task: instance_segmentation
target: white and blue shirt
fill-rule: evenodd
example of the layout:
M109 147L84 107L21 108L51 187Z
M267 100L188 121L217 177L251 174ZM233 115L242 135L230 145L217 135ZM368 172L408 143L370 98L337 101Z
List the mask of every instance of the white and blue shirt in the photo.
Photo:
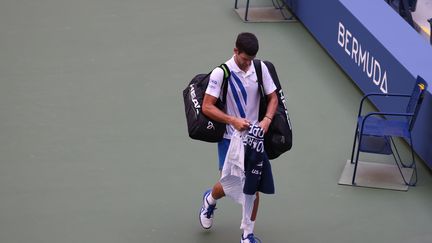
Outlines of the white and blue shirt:
M254 65L252 63L247 72L245 72L239 68L232 57L226 63L231 73L228 83L228 89L226 99L226 103L224 112L229 115L232 116L244 118L248 120L253 124L258 122L260 95L257 77ZM223 81L224 71L220 68L215 68L211 73L208 86L205 93L217 98L221 95L221 86ZM275 91L276 87L266 66L261 62L262 69L264 93L267 95ZM234 127L230 125L227 125L226 133L224 134L224 138L230 139L232 134L234 131Z

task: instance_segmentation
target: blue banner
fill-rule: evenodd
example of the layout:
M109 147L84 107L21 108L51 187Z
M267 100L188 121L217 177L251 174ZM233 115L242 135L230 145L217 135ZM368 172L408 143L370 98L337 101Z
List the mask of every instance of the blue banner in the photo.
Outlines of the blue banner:
M432 89L432 48L426 39L421 36L383 0L364 0L360 1L350 0L328 0L324 1L302 0L285 0L291 9L332 57L351 78L364 93L376 92L387 93L411 93L418 74L428 82L429 88L413 130L414 148L418 155L432 168L432 117L432 102L430 90ZM373 99L372 101L379 110L402 111L406 106L404 101L387 103L386 99Z

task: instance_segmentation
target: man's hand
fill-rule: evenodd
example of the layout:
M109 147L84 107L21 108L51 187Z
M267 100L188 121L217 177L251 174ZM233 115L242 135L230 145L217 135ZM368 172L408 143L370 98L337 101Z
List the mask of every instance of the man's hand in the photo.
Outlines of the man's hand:
M259 124L259 126L263 129L265 134L266 134L268 130L271 123L271 120L269 118L265 117L264 118Z
M238 118L234 117L232 119L231 125L234 126L235 129L239 131L243 131L247 129L249 129L250 123L247 119L242 118Z

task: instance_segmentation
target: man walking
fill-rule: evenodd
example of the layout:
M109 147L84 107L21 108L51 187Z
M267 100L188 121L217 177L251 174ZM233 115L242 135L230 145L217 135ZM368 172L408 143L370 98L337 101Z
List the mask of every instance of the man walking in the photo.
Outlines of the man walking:
M252 63L259 49L258 40L254 34L245 32L238 35L235 45L234 54L226 63L231 73L230 77L227 83L228 87L224 111L216 107L216 102L221 94L224 73L221 68L217 68L212 71L204 99L202 112L208 117L214 120L227 124L223 140L218 143L219 171L221 171L223 166L232 135L235 130L240 131L248 130L252 124L258 124L266 134L274 115L278 102L276 92L275 94L276 87L266 66L261 61L262 76L264 92L267 99L267 109L265 115L261 121L259 121L260 88L258 83L254 65ZM204 193L201 211L200 212L200 222L203 228L207 229L211 228L217 200L225 196L224 190L219 180L213 187ZM253 223L241 226L243 233L241 237L241 242L246 243L254 243L255 241L253 230L259 203L259 196L257 191L250 220Z

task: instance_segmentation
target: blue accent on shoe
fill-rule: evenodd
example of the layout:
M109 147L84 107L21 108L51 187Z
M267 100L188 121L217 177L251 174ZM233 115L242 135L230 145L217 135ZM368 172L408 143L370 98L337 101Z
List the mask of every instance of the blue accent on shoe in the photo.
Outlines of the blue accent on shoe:
M207 210L206 215L207 218L211 218L213 216L214 212L215 208L216 210L216 205L210 205L210 204L207 199L208 195L211 193L211 189L210 189L206 191L203 196L203 200L205 200L209 206L208 206ZM203 210L204 208L205 204L204 206L203 204Z
M242 240L239 242L242 243L242 241L248 239L250 243L262 243L262 241L252 233L246 236L248 237L244 238L243 239L243 235L242 233L241 238Z
M210 195L211 191L211 189L210 189L206 191L205 190L202 200L202 205L199 214L199 218L201 226L205 229L210 229L212 226L213 222L213 218L214 210L216 209L216 205L210 205L207 199L208 195Z

